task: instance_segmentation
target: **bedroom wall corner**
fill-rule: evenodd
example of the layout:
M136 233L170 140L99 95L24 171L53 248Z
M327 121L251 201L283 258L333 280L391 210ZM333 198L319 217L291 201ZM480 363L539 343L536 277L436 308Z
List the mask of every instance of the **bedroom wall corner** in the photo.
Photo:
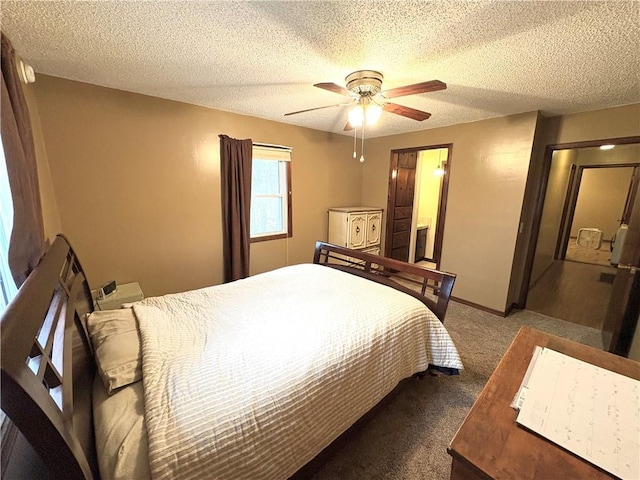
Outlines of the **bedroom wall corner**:
M538 193L543 173L544 162L543 162L545 146L542 141L545 133L544 124L544 118L538 110L536 118L532 141L532 146L525 186L520 217L518 224L518 231L509 283L509 290L505 308L507 312L514 308L523 308L519 301L521 292L527 272L527 264L529 249L533 234L533 223L535 218Z
M23 88L31 122L35 150L38 173L38 179L42 209L45 240L52 243L58 233L62 231L60 217L53 185L46 146L44 140L38 107L38 103L36 98L38 77L35 84L23 84Z

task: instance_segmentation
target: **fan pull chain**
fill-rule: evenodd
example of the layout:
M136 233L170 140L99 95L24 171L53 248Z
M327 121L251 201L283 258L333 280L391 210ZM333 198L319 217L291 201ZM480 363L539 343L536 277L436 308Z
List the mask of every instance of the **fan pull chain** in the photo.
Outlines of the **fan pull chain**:
M357 145L357 127L354 127L354 141L353 154L353 158L356 159L357 157L356 151Z
M365 130L365 121L363 121L362 124L362 135L361 152L360 163L362 163L365 161L364 154L364 150Z

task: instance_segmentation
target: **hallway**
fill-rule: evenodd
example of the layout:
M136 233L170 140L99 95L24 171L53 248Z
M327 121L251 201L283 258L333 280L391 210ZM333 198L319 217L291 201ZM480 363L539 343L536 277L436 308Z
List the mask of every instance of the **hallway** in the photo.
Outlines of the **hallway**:
M610 265L599 265L570 261L554 260L554 262L534 285L529 292L527 300L526 309L550 316L597 329L601 329L605 318L612 289L612 282L616 269Z

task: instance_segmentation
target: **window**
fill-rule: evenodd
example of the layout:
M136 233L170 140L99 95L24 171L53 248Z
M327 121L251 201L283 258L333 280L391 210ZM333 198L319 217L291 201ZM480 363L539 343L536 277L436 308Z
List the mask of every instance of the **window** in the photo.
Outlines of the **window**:
M10 237L13 224L13 203L4 153L4 148L0 148L0 313L4 311L11 300L17 293L17 288L9 268L8 261L8 253ZM3 442L10 424L9 421L5 422L5 416L4 412L0 411L0 422Z
M252 242L292 237L292 226L290 149L285 147L270 147L253 145L251 204L250 233Z
M4 147L0 151L0 312L4 311L8 304L17 292L17 288L9 267L8 260L8 252L10 239L13 223L13 204L4 153Z

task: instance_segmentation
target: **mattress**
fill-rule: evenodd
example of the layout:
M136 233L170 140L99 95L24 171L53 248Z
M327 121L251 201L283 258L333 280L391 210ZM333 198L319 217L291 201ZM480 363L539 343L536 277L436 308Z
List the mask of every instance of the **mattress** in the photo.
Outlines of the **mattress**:
M178 294L149 298L133 306L139 324L142 341L142 381L108 397L96 395L96 416L110 416L109 412L121 412L128 401L137 415L117 415L128 425L112 425L96 418L96 435L107 435L108 441L98 440L102 478L138 478L149 473L154 478L286 479L302 467L393 389L399 381L432 365L453 369L462 369L460 358L444 326L420 301L406 294L347 273L317 265L306 264L288 267L227 284ZM141 463L140 458L147 449L148 455Z
M109 396L101 379L96 375L93 387L93 402L96 449L98 453L99 467L102 480L114 479L121 480L145 480L151 478L149 469L147 433L144 418L144 407L143 386L142 382L137 382L120 390Z

